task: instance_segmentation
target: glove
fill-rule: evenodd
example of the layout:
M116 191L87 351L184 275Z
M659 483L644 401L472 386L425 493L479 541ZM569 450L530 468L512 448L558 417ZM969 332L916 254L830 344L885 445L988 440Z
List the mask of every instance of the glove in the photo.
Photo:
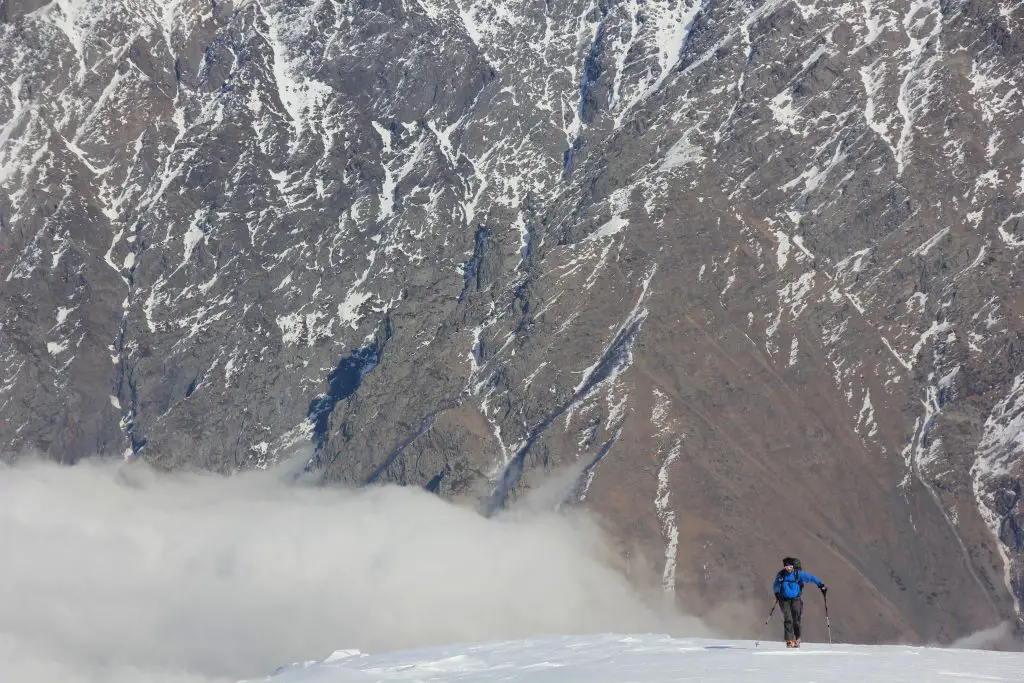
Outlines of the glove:
M822 583L819 587L823 595L824 594L827 592L827 587L823 584Z

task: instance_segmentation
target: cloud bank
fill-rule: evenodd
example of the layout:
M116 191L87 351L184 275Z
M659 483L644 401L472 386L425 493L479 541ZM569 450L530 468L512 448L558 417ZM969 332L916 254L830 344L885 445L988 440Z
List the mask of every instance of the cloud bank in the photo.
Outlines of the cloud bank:
M520 637L548 633L647 631L700 634L700 626L645 601L609 560L613 556L596 526L581 514L560 514L530 509L492 520L418 490L382 487L353 491L284 484L279 474L262 472L226 478L209 475L158 475L138 464L128 467L86 462L70 469L35 461L0 467L0 531L4 552L0 565L0 679L30 683L208 683L268 675L283 663L322 658L339 647L376 651L438 643Z

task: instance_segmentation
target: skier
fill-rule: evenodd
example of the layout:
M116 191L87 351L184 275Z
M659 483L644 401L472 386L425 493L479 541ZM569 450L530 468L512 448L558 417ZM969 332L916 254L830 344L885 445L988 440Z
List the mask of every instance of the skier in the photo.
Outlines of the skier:
M802 570L799 559L787 557L783 559L783 569L778 572L774 580L773 589L784 618L785 637L788 648L796 648L800 647L801 621L803 604L801 594L804 583L813 583L817 585L824 596L827 590L823 582L817 577Z

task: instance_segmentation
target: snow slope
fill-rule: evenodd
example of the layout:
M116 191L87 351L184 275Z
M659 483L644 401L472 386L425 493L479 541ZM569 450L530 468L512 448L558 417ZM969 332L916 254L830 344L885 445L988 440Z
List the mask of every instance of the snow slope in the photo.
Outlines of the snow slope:
M782 681L793 683L832 681L856 683L874 681L923 683L927 681L1020 681L1024 658L1022 653L921 647L807 644L799 650L787 650L780 643L731 640L677 639L666 636L609 634L600 636L561 636L512 641L425 648L381 654L366 654L353 650L339 650L321 663L309 663L286 668L263 680L269 683L348 683L358 681L533 681L549 683L579 683L595 681L627 681L643 683Z
M877 681L893 683L1020 681L1024 654L985 651L911 647L807 644L798 651L786 650L780 643L697 639L675 639L662 635L608 635L594 636L562 636L493 643L437 647L373 655L343 649L320 663L307 663L284 668L263 681L270 683L343 683L377 681L472 681L481 683L511 680L550 683L630 682L637 683L674 683L689 681L740 683L762 681L867 683Z

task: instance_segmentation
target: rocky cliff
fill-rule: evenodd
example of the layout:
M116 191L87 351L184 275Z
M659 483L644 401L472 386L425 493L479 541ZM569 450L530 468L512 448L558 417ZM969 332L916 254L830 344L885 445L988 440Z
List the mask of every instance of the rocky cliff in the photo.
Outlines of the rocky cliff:
M327 482L396 482L478 501L482 511L498 511L550 470L571 464L581 474L569 498L599 512L626 546L654 562L681 604L701 614L736 598L771 602L767 586L781 556L795 553L831 586L839 638L942 642L1018 616L1024 585L1021 484L1024 443L1024 7L999 0L238 0L0 0L0 449L11 455L35 450L65 462L102 454L219 471L266 466L306 449L310 470Z

